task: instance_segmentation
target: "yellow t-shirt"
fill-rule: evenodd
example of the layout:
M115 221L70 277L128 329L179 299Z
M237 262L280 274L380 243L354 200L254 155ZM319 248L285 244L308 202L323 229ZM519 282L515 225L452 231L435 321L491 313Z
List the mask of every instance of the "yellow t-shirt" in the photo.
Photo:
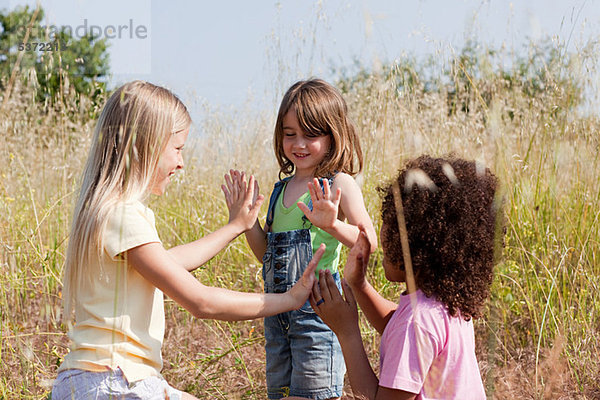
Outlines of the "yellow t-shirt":
M75 307L75 323L69 334L73 346L58 370L77 368L90 371L103 371L120 368L128 381L133 382L155 375L159 375L162 365L161 349L165 325L163 293L144 278L121 257L121 253L140 245L152 242L160 242L155 226L155 220L153 212L138 201L120 204L110 216L104 235L104 249L101 259L94 259L88 269L92 276L91 284L85 282L79 292L79 300Z

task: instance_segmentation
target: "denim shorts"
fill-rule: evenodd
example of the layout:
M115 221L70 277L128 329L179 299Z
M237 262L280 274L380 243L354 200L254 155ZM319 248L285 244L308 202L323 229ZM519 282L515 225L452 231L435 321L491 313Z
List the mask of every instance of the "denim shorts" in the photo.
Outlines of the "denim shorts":
M264 318L265 337L267 390L269 399L279 399L286 396L297 396L319 400L340 397L342 393L345 370L345 365L340 345L336 336L314 311L308 300L300 309ZM268 233L268 243L263 262L263 277L265 281L265 293L281 293L287 291L301 276L312 255L312 247L310 243L310 232L306 229L286 232ZM341 289L339 274L335 273L334 278L339 289Z
M136 399L143 400L181 400L182 392L171 387L162 376L152 376L129 384L120 369L97 372L88 371L77 369L70 369L59 372L53 386L51 400L108 400L121 399L132 400Z

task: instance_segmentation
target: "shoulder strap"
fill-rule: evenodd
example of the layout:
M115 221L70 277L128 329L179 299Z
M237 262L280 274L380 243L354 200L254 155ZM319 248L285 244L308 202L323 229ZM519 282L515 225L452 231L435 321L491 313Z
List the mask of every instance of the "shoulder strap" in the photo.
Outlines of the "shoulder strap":
M273 190L270 197L269 202L265 229L271 230L270 229L273 221L274 211L276 204L277 200L283 189L286 182L292 177L287 177L275 183Z

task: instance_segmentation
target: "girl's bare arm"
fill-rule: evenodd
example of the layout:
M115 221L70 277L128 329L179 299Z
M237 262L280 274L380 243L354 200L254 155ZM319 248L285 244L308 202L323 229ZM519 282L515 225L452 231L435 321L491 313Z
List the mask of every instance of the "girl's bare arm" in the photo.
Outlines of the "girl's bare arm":
M382 334L388 322L396 309L398 305L380 295L366 279L366 271L370 254L371 247L364 228L360 226L360 235L356 242L349 252L346 264L344 268L344 277L346 281L351 288L354 296L371 325L381 334Z
M267 246L267 236L265 232L257 219L253 227L249 230L245 232L245 236L248 243L253 253L261 263Z
M384 400L415 399L415 394L399 390L386 388L379 385L379 381L372 368L365 351L358 323L358 314L356 302L352 290L344 279L342 284L345 300L340 294L330 272L326 271L320 271L319 283L314 285L310 300L315 311L334 332L338 338L341 346L347 368L350 384L355 398L364 399ZM322 299L319 305L316 304Z
M226 176L227 186L223 189L230 214L229 223L221 228L195 241L174 247L167 251L175 263L180 265L189 271L194 270L208 261L224 248L234 239L242 233L251 229L257 220L258 213L264 200L263 196L258 195L258 188L252 176L250 177L247 186L244 173L235 174L232 170L231 176Z
M140 273L147 280L191 313L198 318L207 318L233 321L258 318L300 308L306 301L313 285L316 266L324 251L325 245L321 246L309 264L301 280L287 292L282 294L245 293L203 285L189 272L181 265L176 263L160 243L156 242L142 245L127 251L126 256L128 263Z
M226 247L231 241L244 232L243 228L236 224L229 223L223 227L207 235L192 242L170 248L167 252L174 262L181 266L188 271L192 271L204 264Z
M322 191L316 178L308 185L313 205L312 211L303 203L299 201L298 206L312 223L330 234L346 246L351 247L356 241L359 235L358 225L364 226L371 244L371 252L377 248L377 236L370 217L365 207L362 194L359 187L351 176L340 172L336 177L332 186L326 181ZM347 219L346 223L342 219Z

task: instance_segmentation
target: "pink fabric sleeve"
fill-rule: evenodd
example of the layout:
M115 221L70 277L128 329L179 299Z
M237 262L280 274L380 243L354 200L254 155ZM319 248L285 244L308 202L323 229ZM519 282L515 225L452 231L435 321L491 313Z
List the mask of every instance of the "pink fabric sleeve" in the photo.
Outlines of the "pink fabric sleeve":
M424 385L425 379L434 359L441 350L441 346L429 332L413 320L406 322L392 319L393 326L386 327L387 334L382 339L382 349L386 349L381 355L381 367L379 385L387 388L398 389L413 393L419 393Z

